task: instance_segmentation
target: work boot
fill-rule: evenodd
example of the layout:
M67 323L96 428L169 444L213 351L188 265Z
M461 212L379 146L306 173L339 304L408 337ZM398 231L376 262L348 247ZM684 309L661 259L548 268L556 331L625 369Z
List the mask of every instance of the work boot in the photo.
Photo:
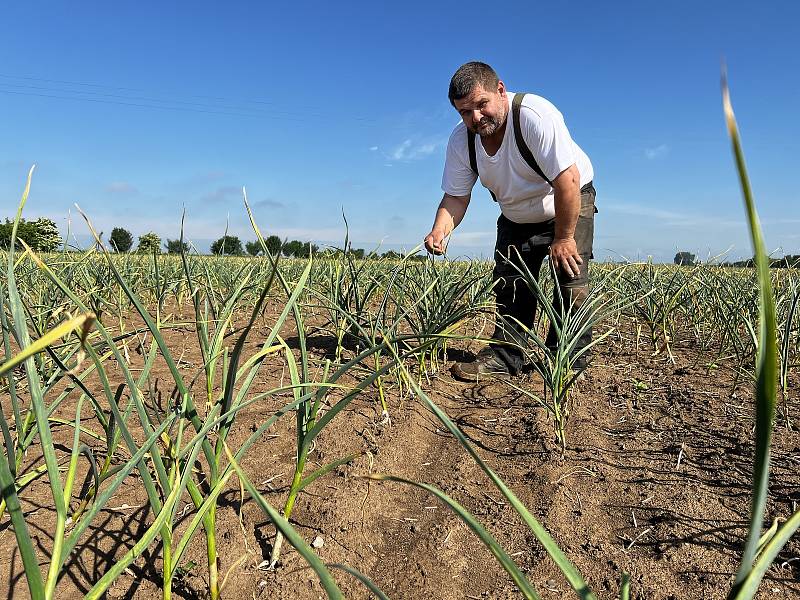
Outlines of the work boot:
M589 365L590 361L589 353L585 352L573 361L572 367L574 371L579 372L584 372Z
M451 369L452 375L457 379L469 382L476 382L481 378L487 378L491 376L510 375L510 370L504 361L498 357L491 347L487 347L478 353L474 361L470 362L456 362Z

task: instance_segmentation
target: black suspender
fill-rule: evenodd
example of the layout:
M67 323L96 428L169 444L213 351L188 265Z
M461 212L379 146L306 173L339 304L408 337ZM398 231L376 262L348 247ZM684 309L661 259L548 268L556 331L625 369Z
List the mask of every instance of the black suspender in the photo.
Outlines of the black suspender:
M514 124L514 135L517 146L523 158L530 167L552 187L552 182L544 173L536 161L531 151L527 145L522 134L520 120L521 104L526 94L520 93L515 95L512 104L512 108Z
M470 165L475 174L478 175L476 152L475 139L475 135L473 134L467 129L468 148ZM491 190L489 190L492 198L496 203L497 201L495 193Z
M476 156L475 135L467 128L468 151L469 155L469 160L471 168L478 176L477 160Z
M514 135L515 142L519 150L522 157L531 169L546 181L552 186L552 182L544 173L536 161L531 151L527 145L522 134L520 120L521 105L526 93L516 93L512 102L512 107ZM477 161L475 141L475 135L467 128L468 152L471 169L478 175ZM494 193L490 190L493 200L497 201Z

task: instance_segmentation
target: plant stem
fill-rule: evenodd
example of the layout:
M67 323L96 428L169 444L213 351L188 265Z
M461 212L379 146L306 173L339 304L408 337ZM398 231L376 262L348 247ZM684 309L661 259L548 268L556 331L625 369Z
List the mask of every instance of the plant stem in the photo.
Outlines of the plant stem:
M282 512L283 516L288 520L290 518L293 507L300 489L303 472L307 457L307 453L303 452L299 458L287 500L284 508ZM281 549L283 540L283 536L278 530L270 558L270 566L274 567L280 557Z
M217 507L215 503L209 510L207 514L204 518L204 530L206 535L207 557L209 572L209 590L211 600L218 600L220 595L218 577L219 579L218 568L218 560L216 548L215 527L216 509Z
M167 525L162 529L163 551L163 557L162 576L163 580L162 591L162 600L171 600L171 592L172 582L175 570L172 564L172 546L171 531Z

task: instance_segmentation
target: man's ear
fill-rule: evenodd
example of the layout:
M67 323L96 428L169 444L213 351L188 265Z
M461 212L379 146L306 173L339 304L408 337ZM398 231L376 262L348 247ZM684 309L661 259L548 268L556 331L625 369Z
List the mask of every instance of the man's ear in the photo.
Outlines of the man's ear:
M500 79L498 82L497 90L498 94L502 97L505 97L506 93L506 89L504 84Z

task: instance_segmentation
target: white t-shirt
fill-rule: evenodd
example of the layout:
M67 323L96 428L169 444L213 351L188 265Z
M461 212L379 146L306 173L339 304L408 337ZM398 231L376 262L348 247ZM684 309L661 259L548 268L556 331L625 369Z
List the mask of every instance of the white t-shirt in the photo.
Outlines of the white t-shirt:
M476 159L482 185L494 192L503 214L510 220L517 223L534 223L546 221L555 217L553 188L531 168L522 157L514 138L512 103L514 93L507 92L509 108L504 136L501 146L494 156L489 156L476 134ZM589 158L571 138L561 113L547 99L528 93L523 100L520 112L521 131L526 142L540 168L551 181L575 163L580 174L580 186L585 185L593 180L593 169ZM478 178L470 167L466 127L462 120L455 128L448 141L442 187L445 193L455 196L468 196Z

